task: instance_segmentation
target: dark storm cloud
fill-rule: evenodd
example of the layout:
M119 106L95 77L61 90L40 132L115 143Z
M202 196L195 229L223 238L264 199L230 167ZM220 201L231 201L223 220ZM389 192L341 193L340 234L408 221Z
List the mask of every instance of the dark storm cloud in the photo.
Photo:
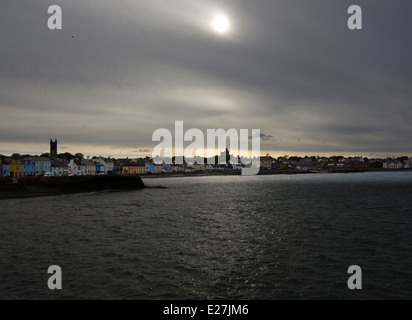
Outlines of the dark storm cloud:
M184 120L186 128L260 128L262 133L262 149L295 152L411 152L407 137L411 135L412 110L410 103L412 97L411 52L409 17L412 7L410 1L356 0L363 10L364 30L350 32L346 26L350 1L302 0L278 1L264 0L208 1L200 0L116 1L17 1L5 0L0 15L0 106L1 110L0 139L3 143L39 143L56 136L72 144L86 144L116 147L151 146L151 133L159 127L173 128L174 120ZM231 17L233 33L222 36L214 34L207 25L211 15L221 9ZM47 6L60 3L63 10L63 31L47 30Z
M275 141L274 137L272 135L268 135L261 133L260 136L261 140L266 141Z
M274 136L262 133L260 133L260 139L263 141L277 141L282 140L274 137ZM253 137L251 135L248 137L250 141Z

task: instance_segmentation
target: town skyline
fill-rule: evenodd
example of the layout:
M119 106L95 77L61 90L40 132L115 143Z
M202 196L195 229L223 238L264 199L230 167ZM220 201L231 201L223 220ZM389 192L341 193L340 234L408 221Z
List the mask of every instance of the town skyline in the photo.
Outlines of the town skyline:
M349 152L338 152L320 153L314 152L310 153L302 152L291 153L286 151L281 151L275 152L272 150L261 150L260 155L261 157L269 155L275 158L284 157L285 155L295 157L304 157L306 156L311 157L315 156L324 157L337 157L335 156L352 157L378 158L380 159L404 157L405 156L412 157L412 152L396 153L381 152L379 153L361 152L357 153ZM152 149L145 149L144 152L134 152L128 153L118 152L122 148L110 149L115 152L99 152L99 148L94 148L92 149L98 152L91 152L86 147L75 149L75 147L69 148L66 144L60 145L60 139L56 139L56 142L59 141L58 154L68 153L75 154L80 153L89 158L96 157L129 158L139 158L152 157ZM42 143L43 150L41 151L33 147L28 149L33 150L31 151L17 149L9 151L0 149L0 155L11 157L14 154L40 156L43 154L49 154L51 150L50 147L45 149L46 143ZM173 148L173 152L175 155L175 148ZM233 155L237 156L234 151ZM207 153L205 147L205 155ZM189 141L186 145L190 144Z
M403 157L412 157L412 153L406 152L403 153L387 152L374 153L364 152L353 153L349 152L312 152L314 153L298 152L292 153L285 151L275 152L267 150L262 150L260 156L263 157L269 154L269 155L275 158L284 157L285 155L289 157L323 157L334 157L338 156L349 157L355 157L374 158L383 159ZM95 149L97 152L87 152L88 148L80 148L76 150L72 148L64 147L63 151L59 152L59 154L69 153L73 155L79 153L83 154L87 158L97 157L116 158L128 158L135 159L139 158L152 157L152 151L135 153L111 152L112 153L98 152L99 148ZM34 151L18 150L4 151L0 150L0 156L5 156L10 157L14 154L37 156L41 156L43 154L49 154L48 150L40 151Z
M182 163L175 163L174 159L170 162L158 162L150 157L140 158L123 158L85 157L82 153L71 154L67 152L57 154L57 142L50 141L50 152L37 156L14 154L10 157L0 156L0 179L21 179L40 176L81 176L110 175L193 174L238 174L245 168L250 167L249 162L242 163L241 158L232 157L228 149L223 153L224 162L218 155L211 158L190 159L185 157ZM295 156L287 156L275 158L268 155L259 158L259 170L254 174L310 173L333 172L358 172L384 170L412 170L412 159L406 156L395 159L371 159L364 157L353 157L335 156L331 157L307 156L303 157Z

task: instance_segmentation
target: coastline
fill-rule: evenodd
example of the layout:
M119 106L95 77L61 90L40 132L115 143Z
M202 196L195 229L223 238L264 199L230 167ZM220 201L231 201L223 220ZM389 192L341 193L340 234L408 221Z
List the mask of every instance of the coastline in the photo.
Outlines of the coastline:
M9 199L51 196L80 193L88 193L102 191L121 191L134 190L146 188L157 188L161 189L166 188L161 186L149 187L144 185L144 180L164 178L206 177L212 177L241 176L241 170L236 171L207 172L191 173L167 173L136 175L130 176L116 175L94 176L53 177L32 177L20 179L17 183L9 182L3 180L0 184L0 200ZM343 170L305 171L293 170L261 170L257 176L280 175L335 174L364 173L375 172L373 173L396 172L412 172L412 169L345 169Z
M338 173L345 174L352 173L383 172L412 172L412 169L382 169L377 168L373 169L346 169L338 170L340 169L326 170L310 170L306 171L296 170L268 170L260 171L257 176L272 175L293 175L316 174L334 174ZM139 176L143 179L170 178L197 177L225 176L241 176L241 171L239 170L237 171L208 172L190 173L169 173L149 174L145 174Z
M85 176L63 177L29 177L20 179L15 182L9 181L3 181L0 184L0 199L21 198L58 195L82 193L87 193L99 191L117 191L142 189L146 187L139 176L105 175L107 176Z

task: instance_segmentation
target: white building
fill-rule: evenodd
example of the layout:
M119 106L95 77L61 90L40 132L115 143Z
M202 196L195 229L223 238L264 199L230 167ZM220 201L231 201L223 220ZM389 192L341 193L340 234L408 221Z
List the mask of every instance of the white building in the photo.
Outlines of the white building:
M84 166L80 164L75 163L75 161L73 159L69 161L68 168L69 166L68 173L69 175L74 176L84 175L86 174L85 170L85 166Z
M172 171L178 173L184 172L184 166L182 165L173 165L172 167Z
M405 162L404 167L406 169L412 169L412 158L410 159L409 160Z
M114 163L112 159L108 158L104 158L100 157L101 158L94 159L94 161L100 164L100 173L111 174L115 173L114 172Z
M53 176L68 176L69 174L69 167L65 164L61 162L53 162L51 166Z
M238 164L234 164L230 165L232 166L232 170L242 170L242 164L236 163Z
M397 160L392 160L388 161L383 164L383 168L386 169L400 169L404 168L404 166L401 161Z

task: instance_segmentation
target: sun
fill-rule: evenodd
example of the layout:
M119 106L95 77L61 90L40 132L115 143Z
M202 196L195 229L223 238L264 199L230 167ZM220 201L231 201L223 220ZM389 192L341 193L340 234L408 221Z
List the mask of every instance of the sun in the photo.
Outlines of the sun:
M214 17L211 24L212 28L215 32L220 34L224 34L230 31L230 27L231 27L229 18L225 15L223 14L219 14Z

